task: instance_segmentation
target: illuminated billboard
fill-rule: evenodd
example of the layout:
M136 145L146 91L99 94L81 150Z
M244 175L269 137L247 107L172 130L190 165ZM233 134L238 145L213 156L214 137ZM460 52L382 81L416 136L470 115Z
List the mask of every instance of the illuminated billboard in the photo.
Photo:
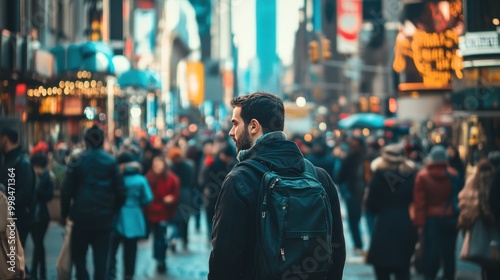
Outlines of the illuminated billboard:
M463 32L462 0L451 0L449 1L424 1L416 3L412 2L405 5L404 23L397 36L395 44L395 57L393 63L393 68L400 76L399 91L429 90L451 90L451 79L456 78L462 79L462 58L458 52L459 37Z

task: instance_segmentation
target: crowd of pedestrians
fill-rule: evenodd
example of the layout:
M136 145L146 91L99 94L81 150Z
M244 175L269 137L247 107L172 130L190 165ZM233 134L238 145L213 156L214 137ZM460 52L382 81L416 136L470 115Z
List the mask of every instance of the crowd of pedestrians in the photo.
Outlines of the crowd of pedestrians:
M355 253L372 265L377 279L410 279L412 267L426 279L435 279L442 267L444 279L455 279L457 246L462 248L460 258L481 265L483 279L500 279L500 152L493 151L478 163L472 171L468 170L456 147L442 144L424 145L415 135L396 140L344 137L335 139L330 135L320 136L309 142L283 133L282 101L266 93L260 92L233 100L232 129L227 133L219 133L206 136L180 134L168 140L156 136L125 139L111 143L106 142L103 130L95 125L85 131L81 145L78 141L51 143L40 141L27 154L22 150L16 129L0 128L0 152L2 156L0 172L0 202L2 222L12 216L7 211L9 204L9 169L16 170L15 202L16 234L20 242L17 257L23 269L16 270L19 275L11 275L1 269L1 277L47 279L44 239L51 219L47 205L55 195L60 196L60 224L71 225L71 233L65 236L71 256L69 269L73 268L77 279L117 279L117 271L122 271L124 279L134 279L138 242L151 236L157 272L163 275L168 269L167 250L174 252L189 250L188 222L193 219L197 231L203 218L208 224L207 242L214 247L210 257L209 279L253 279L259 269L259 261L254 257L260 253L257 220L260 184L266 173L240 163L256 161L269 171L290 176L310 172L324 188L334 222L327 236L330 243L328 269L319 274L309 273L310 279L341 279L346 255L339 201L339 196L346 205L348 226ZM32 263L25 264L23 249L29 235L33 241ZM367 222L369 240L363 240L360 228L362 220ZM87 270L87 250L92 247L93 273ZM123 268L116 268L119 246L123 247ZM0 223L2 235L11 234L12 229ZM282 245L279 252L285 264L287 246ZM307 171L308 161L317 167L315 171ZM463 234L463 244L457 244L458 234ZM304 244L308 244L309 236L301 236ZM289 202L282 202L285 210Z

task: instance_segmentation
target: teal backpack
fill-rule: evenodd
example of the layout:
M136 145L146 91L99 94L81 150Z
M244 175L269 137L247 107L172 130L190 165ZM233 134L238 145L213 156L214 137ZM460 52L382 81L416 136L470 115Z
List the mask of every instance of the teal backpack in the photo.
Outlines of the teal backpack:
M324 279L332 266L332 226L333 220L329 198L323 186L317 178L316 169L309 161L305 160L305 171L301 173L293 172L286 170L271 170L262 163L252 159L240 162L240 165L246 165L259 172L262 177L261 186L259 191L256 235L255 265L257 274L255 279L263 280L272 279Z

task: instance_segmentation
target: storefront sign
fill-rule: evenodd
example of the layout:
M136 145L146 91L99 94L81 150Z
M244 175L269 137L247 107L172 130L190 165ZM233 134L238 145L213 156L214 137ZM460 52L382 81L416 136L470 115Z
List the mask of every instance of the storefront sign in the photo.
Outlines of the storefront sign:
M60 98L56 97L45 97L40 100L40 104L39 111L40 114L48 114L55 115L60 113L60 106L58 106L58 105Z
M500 54L500 34L494 31L489 32L482 32L466 33L464 36L460 37L460 41L459 46L461 53L463 57L469 56L480 55L496 54Z
M462 71L463 67L462 58L457 51L459 36L462 32L461 12L462 14L461 0L453 1L427 1L422 3L406 4L410 5L417 5L421 7L406 7L408 14L403 28L398 35L396 39L393 67L396 72L402 73L401 78L402 84L399 85L400 90L430 90L449 89L453 77L461 79L463 75ZM415 14L415 11L423 11L419 14Z
M350 54L358 52L358 35L361 29L362 21L362 1L356 0L337 0L337 50L339 53Z
M83 114L82 109L82 99L79 97L65 97L63 103L64 101L63 111L63 115L68 116L79 116Z

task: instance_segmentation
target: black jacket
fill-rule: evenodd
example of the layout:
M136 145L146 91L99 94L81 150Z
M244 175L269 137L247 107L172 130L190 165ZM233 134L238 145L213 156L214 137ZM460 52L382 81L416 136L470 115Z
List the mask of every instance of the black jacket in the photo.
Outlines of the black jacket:
M65 177L62 185L61 194L61 215L62 219L66 219L68 215L76 227L107 229L112 229L113 219L117 212L123 204L125 199L125 192L122 175L121 177L116 160L100 148L87 149L87 150L76 156L68 163Z
M366 202L366 207L375 217L375 223L367 259L367 262L375 266L392 269L409 267L411 257L414 251L417 238L417 230L410 219L409 206L413 199L413 190L416 172L415 165L411 162L407 160L399 162L389 162L381 157L374 160L372 164L373 173L368 188L368 196Z
M208 280L221 280L252 279L256 269L253 262L256 233L257 210L258 196L261 179L256 172L245 166L236 165L225 179L216 205L212 241L213 249L210 256ZM304 159L296 144L292 141L286 140L284 134L280 132L273 132L262 136L251 149L240 152L238 156L239 161L250 159L261 161L273 170L286 169L304 170ZM334 223L332 228L333 260L334 264L327 279L342 279L345 256L345 245L339 201L335 186L331 178L323 169L317 168L318 178L325 188L330 200Z
M228 164L225 163L217 156L212 164L204 166L201 172L201 184L203 188L205 207L208 217L212 217L214 212L217 199L219 195L222 184L225 178L234 166L234 163Z
M356 201L361 201L364 194L364 190L366 185L365 179L365 175L364 162L365 158L361 152L356 153L349 153L343 161L342 160L340 171L338 177L338 183L341 188L350 193L348 195L356 199Z
M14 179L13 183L10 186L15 188L15 216L19 224L24 222L28 223L32 221L35 202L35 198L34 194L35 190L35 174L26 154L25 154L20 146L4 154L3 163L0 169L0 181L5 187L7 197L9 195L9 179ZM7 170L12 167L14 170L15 177L10 177L11 172Z
M35 222L47 221L50 220L50 217L48 209L47 204L53 197L54 193L54 184L51 178L48 169L42 175L38 176L37 181L35 193L36 199L36 203L34 215Z

